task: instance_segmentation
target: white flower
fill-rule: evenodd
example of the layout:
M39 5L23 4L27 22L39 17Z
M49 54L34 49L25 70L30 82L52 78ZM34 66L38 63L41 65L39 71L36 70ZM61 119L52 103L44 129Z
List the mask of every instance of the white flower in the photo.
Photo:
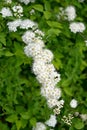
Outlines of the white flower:
M43 62L47 63L52 61L53 59L53 54L50 50L46 49L43 49L42 54L41 52L39 56L38 54L35 58L35 60L43 60Z
M83 32L86 28L84 24L80 22L73 22L71 23L69 29L70 27L71 32L75 33L79 32Z
M24 51L27 56L30 56L34 58L35 56L39 55L42 51L42 46L38 45L40 44L35 43L31 42L33 43L30 43L26 46L24 47ZM35 63L38 64L38 63L39 62Z
M46 67L46 66L44 62L40 60L38 60L34 62L33 65L32 69L35 74L38 75L41 73L43 74L44 71L45 73ZM39 50L38 53L40 52Z
M59 99L61 96L61 92L60 88L58 88L54 87L56 88L52 87L48 86L50 87L42 87L41 90L41 94L48 99L53 99L51 98L55 99Z
M55 115L59 115L61 110L62 107L63 109L64 101L65 100L61 100L57 101L56 107L53 109L53 111Z
M72 114L69 113L67 117L65 114L61 120L68 125L71 125L72 123L72 119L74 118Z
M21 2L25 4L26 5L30 3L31 1L32 3L36 1L34 0L18 0Z
M53 99L53 97L51 100L51 98L47 100L48 107L51 108L55 107L57 104L58 100L57 99Z
M18 0L21 2L25 4L26 5L31 2L29 1L31 0Z
M35 29L35 33L41 36L44 36L44 34L41 30L37 29L36 31Z
M6 0L4 1L8 4L11 4L12 2L12 0Z
M80 116L83 121L87 121L87 114L80 114Z
M31 31L26 31L22 37L23 42L27 44L32 43L34 41L35 37L35 33L34 33Z
M65 10L66 16L67 14L67 19L70 21L74 20L76 16L76 11L74 6L68 6Z
M55 127L55 126L57 123L56 116L55 115L51 115L49 120L46 121L45 124L51 127Z
M21 22L21 19L17 19L17 20L10 22L7 23L7 25L10 31L12 31L16 32L17 31L17 27L19 27Z
M4 6L0 12L2 14L2 18L3 16L4 18L7 17L12 16L12 13L10 9L11 8L5 7Z
M59 109L63 107L64 103L64 100L61 100L57 102L57 106Z
M58 14L56 15L59 21L62 17L65 17L65 11L63 7L60 7L59 10Z
M86 46L87 48L87 40L84 41Z
M31 15L35 14L35 10L33 9L31 9L30 13L29 11L30 15Z
M34 22L28 19L26 19L22 21L20 27L21 29L25 29L32 28L35 26L36 26L38 25Z
M70 103L71 108L76 108L78 104L77 100L73 99L72 99Z
M14 16L18 16L19 17L23 16L23 7L20 5L16 6L16 5L12 7L13 13L14 11Z
M55 71L51 72L49 76L50 76L51 79L54 79L54 81L56 84L61 80L60 75L60 74Z
M46 130L46 126L42 123L41 122L37 122L35 128L34 126L32 130Z
M84 2L86 0L78 0L78 2Z

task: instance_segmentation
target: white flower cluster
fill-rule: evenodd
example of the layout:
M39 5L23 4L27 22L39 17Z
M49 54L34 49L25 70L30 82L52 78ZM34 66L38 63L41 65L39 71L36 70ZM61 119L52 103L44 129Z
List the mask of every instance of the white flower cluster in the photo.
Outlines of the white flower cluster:
M45 124L51 127L55 127L57 123L57 120L55 115L51 115L49 120L46 121Z
M17 19L17 20L10 22L7 23L7 25L10 31L12 31L16 32L17 31L17 27L19 27L21 22L21 19Z
M74 6L69 6L65 9L65 13L67 17L68 21L71 21L75 19L76 15L76 11Z
M76 108L78 104L77 100L73 99L72 99L70 103L71 108Z
M37 122L35 128L34 126L32 130L46 130L46 126L42 123L41 122Z
M71 125L72 123L72 119L74 118L72 114L68 114L68 116L66 116L64 115L62 119L62 121L68 125Z
M76 10L74 6L70 5L71 6L66 7L66 9L65 9L61 7L58 15L57 16L58 19L60 20L62 17L67 20L71 22L72 21L76 18ZM82 33L86 28L84 24L85 23L79 22L72 22L71 24L70 22L69 29L72 30L70 31L74 33L81 32ZM81 0L78 1L81 2Z
M26 31L22 37L23 43L24 41L27 45L24 49L25 54L30 57L32 57L34 61L33 65L32 70L36 76L37 80L42 84L41 91L41 95L45 97L47 99L47 103L50 108L52 108L58 105L59 103L58 99L61 97L61 92L60 88L55 87L56 85L60 80L60 75L55 69L53 65L52 63L51 65L52 58L53 60L53 55L51 51L47 49L45 49L45 46L43 40L40 39L40 37L36 37L36 33L39 31L32 32L34 31ZM40 35L42 35L42 32L39 32Z
M71 32L75 33L79 32L83 32L86 28L84 24L81 22L72 22L69 27L71 31Z
M0 12L2 15L2 17L5 17L3 18L7 17L12 16L12 13L9 7L3 7L1 11Z
M74 6L71 5L65 8L65 9L62 7L59 8L59 12L57 16L58 19L60 20L62 18L69 21L73 21L76 17L76 11Z
M19 0L20 2L25 4L26 5L30 3L31 1L32 3L36 1L34 0Z
M11 9L8 7L3 7L0 12L2 15L2 17L6 18L4 17L14 16L12 15L19 17L19 18L23 16L23 7L21 5L17 5L16 7L16 5L12 7L12 12ZM10 1L9 0L9 2L10 2Z
M81 3L85 1L86 0L78 0L78 2L82 2Z
M80 114L80 119L81 117L82 121L85 121L83 122L87 121L87 114Z
M35 10L33 9L31 9L29 13L31 14L29 15L31 15L35 14Z
M58 20L60 20L62 17L65 18L65 11L63 7L61 7L60 6L59 11L57 15Z
M12 9L14 16L20 17L19 18L23 16L23 7L20 5L16 5L12 7Z
M8 4L11 4L12 2L12 0L6 0L4 1Z
M37 28L38 25L34 22L28 19L24 20L18 19L11 22L8 22L7 25L10 31L15 31L13 32L17 31L18 26L20 29L27 29L35 27Z
M60 113L60 111L64 104L64 100L59 100L61 101L57 101L57 105L56 109L55 107L53 111L55 115L59 115Z

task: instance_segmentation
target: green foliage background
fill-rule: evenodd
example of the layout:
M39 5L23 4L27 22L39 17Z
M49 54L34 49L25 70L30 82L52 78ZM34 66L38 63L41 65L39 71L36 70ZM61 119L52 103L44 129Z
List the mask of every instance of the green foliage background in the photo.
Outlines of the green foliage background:
M36 3L31 3L27 6L21 4L24 9L24 14L23 19L28 18L37 22L41 30L45 32L45 36L43 40L45 41L46 47L52 51L54 55L54 60L52 61L55 67L61 74L61 80L59 84L62 90L62 96L65 102L64 107L61 111L61 113L58 117L58 123L55 130L87 130L87 124L80 119L79 116L74 118L71 126L68 126L61 121L62 116L70 113L74 114L76 112L87 114L87 70L87 48L84 41L87 37L87 30L82 34L79 33L75 34L71 33L69 29L69 21L62 19L58 20L56 17L59 11L59 8L62 7L66 8L67 6L71 5L75 6L77 15L75 21L79 21L84 22L85 26L87 26L87 2L80 3L76 0L48 0L50 1L44 0L36 0ZM36 79L34 74L32 72L32 59L25 56L23 49L25 45L22 41L21 37L24 31L20 30L10 33L7 27L7 23L8 21L16 19L15 17L3 18L0 13L0 130L31 130L35 125L37 121L45 122L49 117L52 112L48 107L44 98L40 94L40 85ZM70 108L69 104L72 98L75 98L79 103L77 108L75 109ZM4 1L0 0L0 9L7 6ZM30 9L35 9L35 14L31 15L29 13ZM12 4L14 5L19 1L13 0ZM11 6L13 5L9 5L9 7Z

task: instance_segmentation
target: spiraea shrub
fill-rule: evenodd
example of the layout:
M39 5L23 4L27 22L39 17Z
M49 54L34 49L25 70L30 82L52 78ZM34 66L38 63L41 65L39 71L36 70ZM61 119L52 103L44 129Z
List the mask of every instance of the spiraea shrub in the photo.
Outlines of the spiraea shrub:
M0 0L0 129L3 130L87 130L87 53L87 4L87 0L61 0L41 0Z

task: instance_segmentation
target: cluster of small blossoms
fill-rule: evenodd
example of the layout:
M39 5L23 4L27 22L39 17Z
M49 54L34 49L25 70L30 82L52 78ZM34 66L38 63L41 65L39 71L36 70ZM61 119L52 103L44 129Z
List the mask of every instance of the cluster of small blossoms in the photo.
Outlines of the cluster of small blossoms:
M72 30L70 31L74 33L81 32L82 33L86 28L84 24L85 23L79 22L72 22L71 24L70 22L69 29ZM76 17L76 11L74 6L68 6L65 10L66 14L68 18L67 17L68 21L73 21Z
M73 114L77 117L79 117L83 120L82 121L87 123L87 114L79 113L80 112L76 112Z
M23 16L23 7L20 5L16 5L12 7L13 15L19 17L19 18Z
M20 2L25 4L26 5L27 5L31 2L32 3L36 1L34 0L19 0Z
M8 4L11 4L12 2L12 0L6 0L4 1Z
M68 114L68 116L63 116L62 121L68 125L71 125L72 123L72 119L74 118L72 114Z
M22 37L23 43L24 41L27 45L24 49L25 54L29 57L32 57L34 61L33 63L32 70L36 76L37 80L42 84L41 91L41 95L45 97L47 99L47 103L50 108L52 108L59 105L60 107L61 101L62 100L58 101L58 100L61 96L61 92L60 88L57 88L56 85L60 80L60 75L55 69L52 63L51 62L53 58L53 55L51 51L47 49L46 50L44 43L42 39L35 34L39 33L37 34L41 36L44 34L40 31L38 30L34 32L32 31L26 31Z
M7 23L7 25L10 31L12 31L16 32L18 27L21 29L26 29L33 28L37 28L38 25L34 22L29 19L21 20L22 19L17 19L13 21ZM38 31L39 33L39 30ZM40 32L41 34L41 31Z
M76 17L76 11L74 6L69 6L65 9L65 13L67 17L68 21L71 21L75 19Z
M71 108L76 108L78 104L77 100L73 99L72 99L70 103Z
M29 15L31 15L35 14L35 10L33 9L31 9L29 13L31 14Z
M46 130L46 128L45 124L41 123L42 122L37 122L35 128L34 126L32 130Z
M71 32L75 33L79 32L82 33L86 28L84 24L85 23L79 22L74 22L73 21L76 17L76 10L74 6L70 5L71 6L66 7L66 9L65 9L61 7L60 10L59 14L57 16L58 19L60 20L62 17L70 22L69 28L71 31ZM71 21L72 21L72 22L71 22Z
M0 12L2 15L2 17L6 18L5 17L13 16L13 15L9 7L3 7L1 11Z
M82 121L87 122L87 114L80 114L80 119L81 117Z
M8 7L3 7L0 12L2 15L2 17L6 18L4 17L14 16L19 17L19 18L23 16L23 7L20 5L15 6L17 5L13 6L11 9Z
M65 11L63 7L60 7L59 9L59 13L56 15L59 21L60 20L62 19L63 18L61 17L66 18L65 15Z
M57 123L57 120L55 115L50 115L50 119L45 122L45 124L51 127L55 127Z
M55 107L53 111L55 115L59 115L60 113L61 108L63 108L64 102L64 100L61 100L57 102L57 106Z
M81 3L85 1L86 0L78 0L78 2L82 2Z
M59 12L57 16L58 19L60 20L62 17L66 20L71 21L75 19L76 17L76 11L74 6L71 5L65 8L65 9L62 7L59 8Z
M25 54L29 57L32 57L34 62L33 63L32 70L36 76L37 80L42 84L41 91L41 95L45 97L47 99L47 103L49 107L49 108L53 108L57 106L60 114L60 109L63 107L64 103L64 101L63 100L59 100L59 99L61 96L61 92L60 88L57 88L56 85L60 80L60 75L55 69L52 63L51 62L53 58L53 55L51 51L45 48L45 45L42 39L42 37L44 34L43 32L38 29L34 31L29 30L27 31L26 31L22 37L23 42L26 43L26 47L25 45L24 50ZM55 127L55 126L57 122L56 117L55 115L51 115L50 119L47 122L46 120L46 125L53 127Z
M43 36L43 33L39 30L35 31L26 31L22 37L23 42L24 42L28 45L26 46L25 46L24 50L25 54L29 57L32 57L34 61L33 63L32 70L36 76L37 80L42 84L41 91L41 95L45 97L47 99L47 103L50 108L52 108L56 106L59 108L59 112L60 110L63 106L64 102L63 103L61 99L60 101L58 100L61 96L61 92L60 88L55 87L55 86L60 80L60 74L56 72L55 68L54 67L52 63L51 65L52 58L53 60L53 55L51 51L45 48L44 42L43 41L40 36ZM56 117L55 115L51 115L50 119L47 122L46 120L46 125L50 126L51 127L55 127L55 126L57 122ZM38 32L39 37L36 35ZM35 130L37 130L36 128Z
M47 126L52 127L54 128L57 123L57 120L55 115L50 115L49 121L48 119L45 123L46 124L39 122L37 122L35 127L32 128L32 130L46 130ZM52 130L54 129L49 129Z
M86 28L84 24L81 22L73 22L71 23L69 29L70 27L71 32L75 33L80 32L82 33Z

